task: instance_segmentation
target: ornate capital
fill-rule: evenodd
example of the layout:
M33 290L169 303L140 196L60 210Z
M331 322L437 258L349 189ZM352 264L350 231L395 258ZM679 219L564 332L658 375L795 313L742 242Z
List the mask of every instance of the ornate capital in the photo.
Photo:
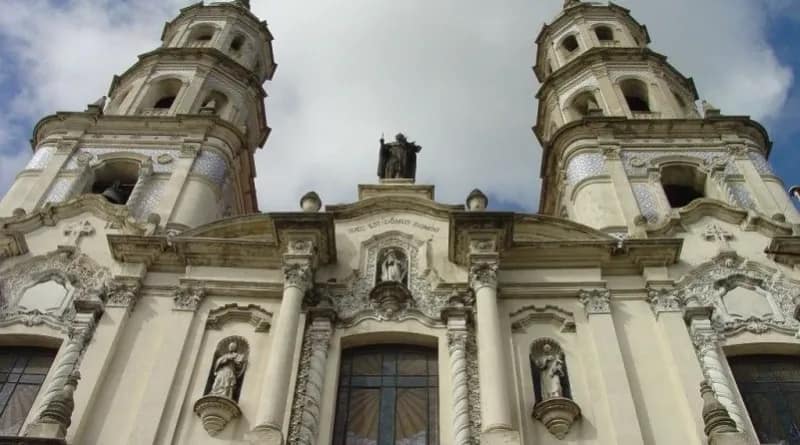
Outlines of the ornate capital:
M587 316L598 314L611 314L610 303L610 291L607 289L593 289L591 290L581 290L579 296L579 300L584 306Z
M81 313L76 315L69 327L67 329L67 335L71 342L83 347L93 335L96 325L96 321L93 314L85 314Z
M714 350L718 347L719 343L722 338L720 334L712 330L692 330L691 337L693 344L699 355L703 355L709 351Z
M106 292L106 307L115 307L126 308L132 311L139 297L140 287L139 283L122 282L114 280L107 285Z
M497 288L497 283L498 261L482 261L480 262L475 262L470 266L469 277L470 285L475 292L484 287Z
M648 300L654 313L657 317L663 312L681 312L682 308L682 302L678 294L675 290L667 289L651 289L648 289Z
M283 268L284 280L284 288L295 287L305 292L311 288L313 275L311 265L309 261L292 261L285 264Z
M174 291L173 298L174 303L173 310L180 311L188 311L195 312L205 296L205 290L201 287L191 287L189 288L178 288Z

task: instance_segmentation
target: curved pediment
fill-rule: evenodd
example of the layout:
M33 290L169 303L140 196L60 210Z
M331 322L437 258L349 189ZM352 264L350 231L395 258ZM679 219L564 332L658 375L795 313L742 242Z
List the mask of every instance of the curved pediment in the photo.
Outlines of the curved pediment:
M605 241L614 240L615 238L605 233L579 223L561 218L537 214L515 214L514 223L513 239L515 243L530 241L577 241L582 240Z
M235 239L257 239L267 241L273 239L274 229L273 221L269 214L259 213L222 219L191 229L185 231L181 233L182 237L216 238Z
M382 195L365 198L351 204L329 205L325 210L332 213L336 219L352 219L375 214L401 211L439 218L447 218L452 212L465 210L463 205L449 205L438 203L425 197L410 195Z

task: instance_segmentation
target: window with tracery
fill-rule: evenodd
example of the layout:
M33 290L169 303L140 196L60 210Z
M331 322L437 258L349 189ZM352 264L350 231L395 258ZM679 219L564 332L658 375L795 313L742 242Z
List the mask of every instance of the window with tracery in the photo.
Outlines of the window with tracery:
M431 445L438 444L438 363L435 349L400 345L381 345L345 350L342 357L333 444L338 445Z
M728 361L759 440L762 444L800 445L800 361L797 356L775 355L729 356Z
M0 436L14 436L18 434L30 410L55 357L55 351L51 349L18 347L0 347Z

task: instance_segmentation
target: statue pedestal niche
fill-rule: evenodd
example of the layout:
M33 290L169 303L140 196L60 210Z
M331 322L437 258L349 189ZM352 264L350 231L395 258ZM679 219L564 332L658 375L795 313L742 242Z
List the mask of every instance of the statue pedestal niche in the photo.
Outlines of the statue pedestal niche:
M230 421L240 416L241 411L236 402L228 398L212 395L207 395L198 399L194 406L194 411L200 418L205 429L211 437L215 436L225 428Z
M563 439L569 431L573 423L580 415L580 409L578 405L570 399L563 397L556 397L539 402L535 404L532 413L533 417L542 422L548 430L548 431L559 439Z

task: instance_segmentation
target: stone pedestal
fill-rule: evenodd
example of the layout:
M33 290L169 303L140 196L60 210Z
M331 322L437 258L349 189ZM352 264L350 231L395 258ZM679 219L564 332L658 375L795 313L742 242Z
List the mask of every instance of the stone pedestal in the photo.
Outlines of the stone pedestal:
M200 418L204 428L211 437L215 436L225 428L230 421L240 416L241 411L236 402L225 397L211 395L207 395L197 400L194 406L194 411Z

